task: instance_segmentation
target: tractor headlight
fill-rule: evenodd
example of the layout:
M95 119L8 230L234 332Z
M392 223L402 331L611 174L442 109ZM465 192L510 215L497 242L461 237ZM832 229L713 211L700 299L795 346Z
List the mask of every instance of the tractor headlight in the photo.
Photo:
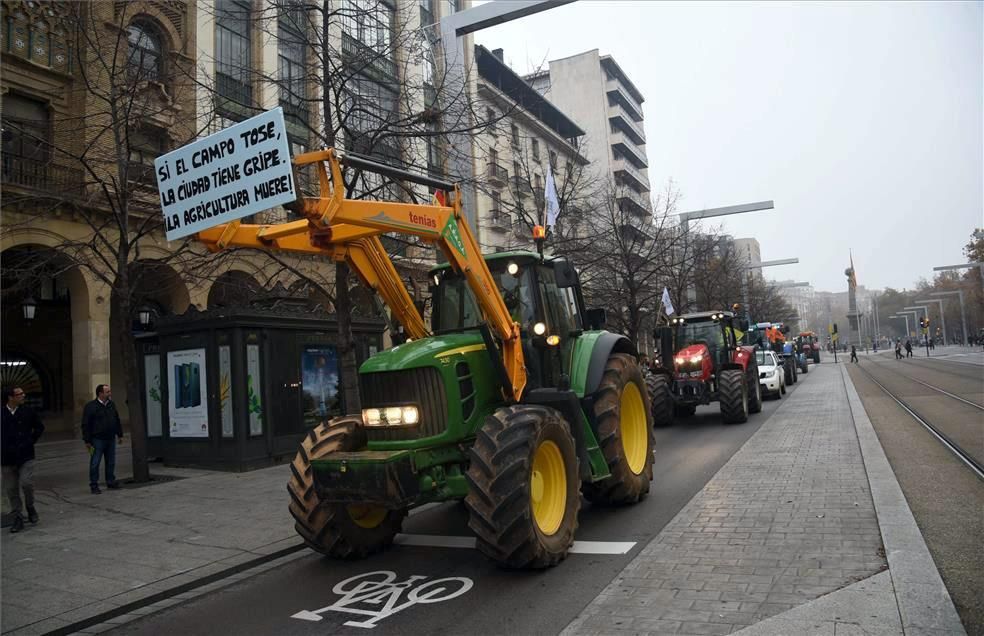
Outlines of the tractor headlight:
M507 270L508 274L514 276L518 275L519 271L519 265L514 262L510 262L507 266Z
M675 364L679 365L683 365L686 361L685 357L680 356L676 356L674 359Z
M536 322L533 327L533 331L536 335L541 336L546 333L546 327L545 323L541 322Z
M693 364L697 364L697 363L701 362L702 358L703 358L703 354L698 354L696 355L691 357L689 361Z
M419 411L417 407L412 405L405 405L403 406L394 406L382 408L373 408L363 409L362 413L364 425L368 427L382 426L407 425L413 425L419 423Z

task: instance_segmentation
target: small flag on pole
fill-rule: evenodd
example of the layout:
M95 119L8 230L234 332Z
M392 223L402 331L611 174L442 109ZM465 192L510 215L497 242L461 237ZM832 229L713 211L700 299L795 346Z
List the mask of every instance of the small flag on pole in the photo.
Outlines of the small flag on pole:
M546 225L552 228L555 224L560 211L560 207L557 195L554 178L552 172L551 167L548 163L545 190L545 211Z
M662 304L665 310L666 315L671 315L675 313L674 306L673 308L668 290L665 286L662 296Z

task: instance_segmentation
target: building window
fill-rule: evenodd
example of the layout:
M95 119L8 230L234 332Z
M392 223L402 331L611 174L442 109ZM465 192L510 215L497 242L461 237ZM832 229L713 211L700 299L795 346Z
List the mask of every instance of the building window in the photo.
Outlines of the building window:
M531 143L532 155L534 159L540 159L539 142L537 139L531 139Z
M520 148L520 143L519 128L514 122L511 126L511 140L513 147Z
M419 0L420 20L420 25L423 27L430 26L435 24L433 0Z
M283 109L289 134L297 138L306 138L309 118L305 80L306 40L306 16L301 3L295 1L281 7L278 22L278 50L279 102Z
M550 167L556 172L558 165L558 156L556 152L552 150L549 150L548 153Z
M395 13L393 7L384 0L345 0L342 5L341 19L343 32L375 52L388 58L392 58L392 42Z
M50 113L45 103L13 93L3 95L2 126L2 146L5 172L10 158L25 159L36 161L47 161L50 156Z
M251 77L252 56L251 37L252 24L250 2L246 0L216 0L216 30L215 34L216 56L216 90L219 96L228 102L220 109L230 114L233 119L243 119L251 113L249 107L253 104Z
M486 122L492 135L495 136L496 134L496 126L495 128L496 115L494 110L490 108L486 108Z
M445 15L450 15L454 14L460 10L460 0L446 0L445 4L446 6L446 11Z
M167 136L164 130L153 127L143 127L129 130L128 143L128 178L132 181L148 184L156 183L154 171L154 160L167 151Z
M164 49L159 30L151 24L145 21L136 21L129 26L128 31L129 50L128 69L131 80L136 81L163 81L164 75Z

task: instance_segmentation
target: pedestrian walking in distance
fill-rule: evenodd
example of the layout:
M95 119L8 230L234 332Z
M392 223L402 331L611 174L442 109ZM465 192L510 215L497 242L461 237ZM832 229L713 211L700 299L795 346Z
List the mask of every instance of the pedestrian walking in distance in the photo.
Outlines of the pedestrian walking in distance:
M901 352L901 343L898 341L896 341L895 346L895 355L897 360L899 359L903 359L903 356Z
M912 346L911 341L907 339L905 343L906 356L904 357L908 358L912 357Z
M851 345L851 353L850 362L857 363L859 362L858 359L855 345Z
M109 385L101 384L96 387L96 399L86 404L83 412L81 425L83 440L90 453L89 476L91 494L100 494L99 483L99 468L101 460L105 457L105 478L107 487L111 489L120 488L115 476L116 439L121 445L123 438L123 433L120 419L115 406L111 399L111 389Z
M0 449L2 456L2 478L13 516L13 523L9 532L16 533L24 529L24 519L22 513L21 490L29 521L35 525L39 519L35 504L33 482L35 462L35 452L34 445L43 433L44 427L38 414L32 409L23 405L26 395L23 389L19 387L3 388L3 399L5 403L2 413L2 430L0 430Z

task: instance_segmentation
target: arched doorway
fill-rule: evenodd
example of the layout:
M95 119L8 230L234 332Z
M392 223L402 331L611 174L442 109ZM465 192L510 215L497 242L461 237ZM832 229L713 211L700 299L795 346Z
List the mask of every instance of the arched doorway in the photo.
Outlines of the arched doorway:
M46 438L71 437L77 427L77 393L87 394L79 373L89 367L88 346L78 346L86 341L85 334L78 333L77 325L87 325L89 296L88 285L78 268L67 258L52 248L32 243L25 243L5 249L0 256L2 299L2 349L0 353L0 374L4 386L20 385L27 394L27 402L40 413L46 427ZM28 316L24 304L34 304L33 317Z
M230 270L219 276L211 286L208 296L208 309L213 309L221 307L249 307L250 301L263 294L263 287L249 274L239 270Z

